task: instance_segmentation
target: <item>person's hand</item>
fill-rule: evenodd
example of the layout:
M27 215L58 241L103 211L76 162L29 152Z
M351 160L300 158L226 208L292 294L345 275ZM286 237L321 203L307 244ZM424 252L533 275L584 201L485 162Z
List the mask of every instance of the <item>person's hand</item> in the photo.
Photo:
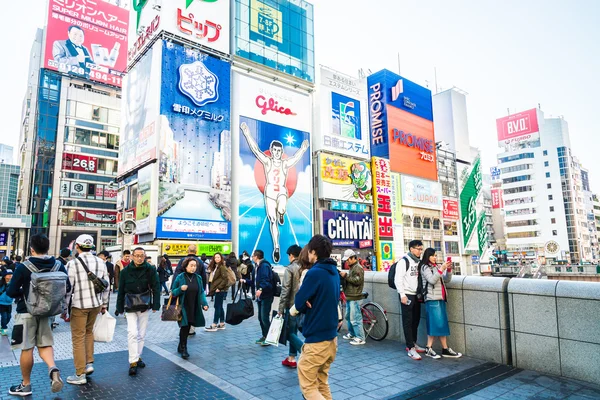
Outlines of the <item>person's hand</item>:
M153 313L156 313L158 311L156 310L152 310Z
M305 303L308 308L312 308L312 306L310 302L309 301L305 301L307 302Z
M262 290L257 290L255 294L257 299L259 299L262 293Z
M349 274L345 271L340 271L340 275L343 277L345 277Z
M100 313L103 315L106 313L107 309L106 305L105 307L104 305L101 309Z
M243 279L238 280L242 283L246 283L246 281L247 280Z
M77 49L78 55L76 56L78 61L78 62L82 63L85 62L85 56L84 52L80 49Z
M442 272L446 271L449 268L450 264L449 262L444 262L441 267Z
M277 317L281 318L283 315L281 312L278 312Z
M182 291L187 291L188 287L188 285L182 285L181 288Z
M309 142L308 140L304 140L301 146L301 148L304 152L305 151L307 150L309 146Z
M218 289L216 289L215 292L218 293L221 291Z
M203 309L204 311L208 311L209 307L208 306L204 306Z
M408 305L408 300L407 296L402 296L401 299L401 303L405 305Z

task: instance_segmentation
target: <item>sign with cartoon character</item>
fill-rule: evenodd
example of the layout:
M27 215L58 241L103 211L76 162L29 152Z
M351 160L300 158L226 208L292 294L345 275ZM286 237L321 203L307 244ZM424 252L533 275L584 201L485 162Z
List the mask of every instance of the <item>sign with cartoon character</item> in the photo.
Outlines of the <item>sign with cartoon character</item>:
M323 152L319 156L319 198L324 199L338 200L369 204L373 204L372 189L372 179L371 166L370 162L343 157Z
M310 133L245 117L240 115L239 120L241 165L239 187L240 198L239 209L239 252L244 250L251 252L256 249L263 250L267 259L271 259L275 263L282 261L282 256L290 245L295 244L305 245L312 235L312 218L311 173L309 143Z

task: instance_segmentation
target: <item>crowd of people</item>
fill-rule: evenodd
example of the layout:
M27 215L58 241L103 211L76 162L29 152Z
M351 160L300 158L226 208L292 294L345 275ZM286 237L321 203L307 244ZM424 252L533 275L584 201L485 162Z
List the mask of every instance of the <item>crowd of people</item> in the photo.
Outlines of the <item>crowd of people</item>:
M330 238L317 234L303 248L294 244L287 249L289 263L281 279L259 248L250 254L244 250L238 259L235 253L196 256L197 246L190 245L187 256L181 258L174 270L168 255L159 256L155 266L142 247L123 251L121 259L114 264L108 251L95 252L94 239L89 235L79 235L72 250L63 248L57 258L48 254L50 244L46 235L31 236L28 260L3 258L1 267L0 292L1 335L6 335L12 312L12 304L16 303L16 315L11 337L12 348L21 350L20 360L22 381L9 389L9 393L18 396L30 396L34 346L46 364L52 392L59 392L63 386L61 375L54 361L52 328L57 315L70 324L73 352L74 374L65 378L68 384L83 385L94 371L94 325L98 316L108 312L110 293L117 293L115 316L124 315L127 321L129 375L134 376L146 365L142 358L149 315L161 309L161 295L169 296L168 304L178 304L179 341L177 351L183 359L189 358L188 337L194 335L196 328L203 328L207 333L226 330L224 305L230 288L232 301L242 292L256 301L261 332L256 344L267 347L274 298L279 296L279 304L274 313L285 322L283 343L289 343L288 356L281 362L284 367L297 369L300 388L306 399L331 399L327 376L338 349L338 331L343 322L339 308L341 291L345 292L347 333L342 337L356 347L366 343L361 310L365 271L358 254L347 249L342 256L343 270L331 256L333 248ZM435 249L423 249L422 241L414 240L409 243L409 252L389 270L400 300L407 355L418 361L421 353L435 359L462 356L447 345L447 338L450 334L446 310L447 292L445 284L452 279L451 262L438 264ZM422 301L426 306L427 342L425 348L416 344ZM209 310L209 296L214 310L212 323L207 323L203 313ZM439 356L432 348L436 337L441 342L442 352ZM53 295L45 295L33 288L46 287Z

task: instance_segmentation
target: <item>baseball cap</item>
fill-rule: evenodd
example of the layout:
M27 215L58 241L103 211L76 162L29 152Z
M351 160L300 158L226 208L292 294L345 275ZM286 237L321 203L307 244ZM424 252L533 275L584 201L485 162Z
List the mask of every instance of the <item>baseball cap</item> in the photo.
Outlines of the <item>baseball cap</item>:
M349 259L349 258L357 255L353 250L349 249L347 251L346 249L342 257L342 261L345 261Z
M78 236L76 240L76 244L80 246L81 248L90 249L94 248L94 241L92 236L87 234L83 234L79 236Z

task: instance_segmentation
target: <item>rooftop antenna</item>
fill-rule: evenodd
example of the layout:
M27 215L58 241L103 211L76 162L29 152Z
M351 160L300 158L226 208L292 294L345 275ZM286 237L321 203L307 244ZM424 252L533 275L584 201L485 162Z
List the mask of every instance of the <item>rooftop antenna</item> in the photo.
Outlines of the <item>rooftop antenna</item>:
M538 109L541 110L541 105L542 104L538 103Z
M510 110L507 106L507 115L510 115Z
M400 54L398 51L397 55L398 59L398 74L401 75L401 67Z
M438 91L437 74L437 69L438 68L434 67L434 71L435 85L435 90L436 94L440 91Z

